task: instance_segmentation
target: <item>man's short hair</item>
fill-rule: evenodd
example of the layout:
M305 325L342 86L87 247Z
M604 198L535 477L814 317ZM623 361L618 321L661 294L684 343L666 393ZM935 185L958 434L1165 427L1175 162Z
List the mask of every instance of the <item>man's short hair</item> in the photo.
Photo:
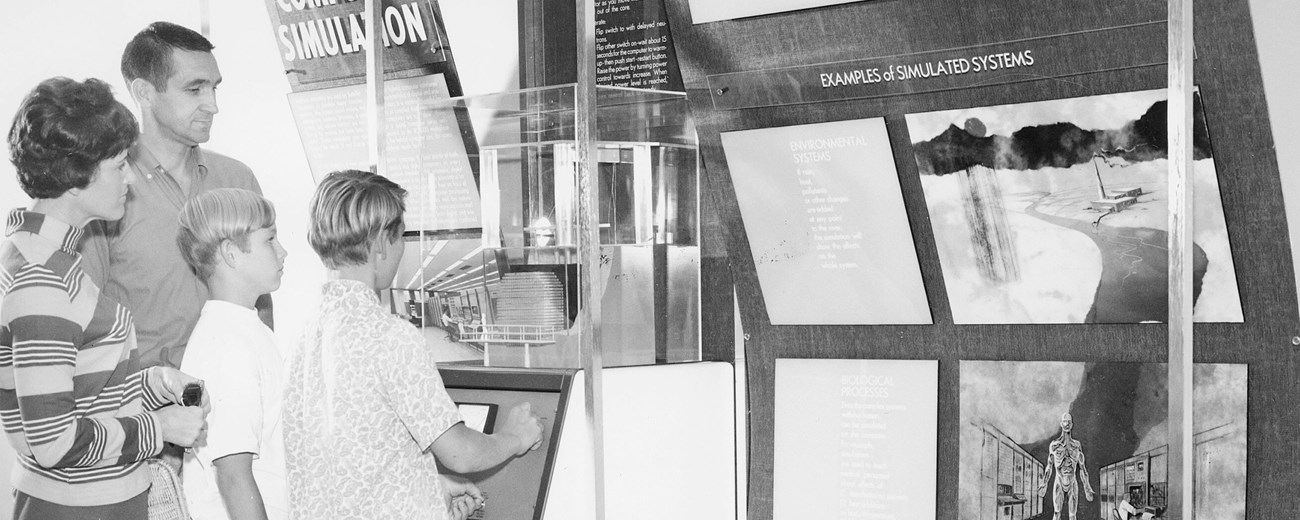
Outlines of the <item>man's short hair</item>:
M382 236L390 243L400 238L407 191L387 178L370 172L355 170L344 170L330 173L319 183L310 206L311 215L308 241L327 268L336 269L344 266L365 264L376 239Z
M134 79L141 78L152 84L157 92L165 91L168 80L174 72L172 49L202 52L211 52L215 46L201 34L183 26L163 21L158 21L151 24L141 31L127 44L121 59L121 71L125 82L129 85Z
M56 77L42 81L24 99L15 115L8 134L9 158L17 171L19 183L26 194L33 198L54 199L74 188L83 189L92 181L100 162L115 157L132 146L139 134L139 127L130 110L114 98L111 87L103 81L93 78L80 82L64 77Z
M221 188L202 193L185 204L179 216L179 228L176 240L182 256L193 272L206 284L215 270L221 243L226 240L230 240L246 253L249 249L248 236L254 231L274 226L276 217L273 205L265 198L252 191L235 188Z

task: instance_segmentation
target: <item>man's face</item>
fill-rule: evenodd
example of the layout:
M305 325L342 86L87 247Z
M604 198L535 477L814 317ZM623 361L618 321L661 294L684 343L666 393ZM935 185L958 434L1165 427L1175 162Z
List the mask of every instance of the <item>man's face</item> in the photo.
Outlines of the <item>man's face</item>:
M1061 428L1063 432L1069 433L1072 429L1072 417L1067 414L1061 418Z
M216 100L216 88L223 81L213 53L172 49L173 74L168 78L165 88L155 94L149 111L158 124L158 130L162 137L191 146L209 141L214 116L218 111Z

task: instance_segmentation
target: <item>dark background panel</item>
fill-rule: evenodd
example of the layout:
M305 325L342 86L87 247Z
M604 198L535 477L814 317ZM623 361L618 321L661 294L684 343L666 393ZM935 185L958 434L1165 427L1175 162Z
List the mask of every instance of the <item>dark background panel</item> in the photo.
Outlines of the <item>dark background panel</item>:
M705 241L705 258L727 257L746 331L750 414L749 503L751 518L771 518L775 362L776 358L938 359L940 363L938 474L938 518L956 519L958 489L958 366L960 360L1165 362L1168 338L1165 325L954 325L904 116L911 113L1078 97L1165 87L1165 66L1153 66L942 92L913 91L910 95L737 110L714 110L707 76L920 53L1163 20L1167 14L1165 1L1063 3L1047 0L878 0L692 26L687 0L665 0L684 80L700 134L705 171L705 213L716 212L722 225L725 252ZM929 326L771 326L719 137L721 132L862 118L885 117L934 323ZM1281 189L1246 0L1197 1L1196 6L1196 74L1214 152L1245 320L1242 324L1197 324L1194 331L1195 361L1250 364L1247 517L1282 517L1300 509L1300 496L1289 489L1300 477L1294 463L1300 448L1294 434L1300 390L1291 380L1299 359L1290 339L1300 331ZM1099 38L1087 52L1125 53L1127 42Z

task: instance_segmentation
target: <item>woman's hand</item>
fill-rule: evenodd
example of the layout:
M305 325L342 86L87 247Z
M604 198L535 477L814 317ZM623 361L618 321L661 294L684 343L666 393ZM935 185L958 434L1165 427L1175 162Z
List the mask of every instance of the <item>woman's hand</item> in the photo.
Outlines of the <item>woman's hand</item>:
M154 375L159 383L156 390L159 395L173 403L181 404L183 391L188 384L202 382L198 379L173 368L160 366L154 368ZM208 409L208 399L206 393L201 401L206 413Z
M191 447L198 443L206 431L206 420L207 408L194 406L188 407L177 405L169 405L153 412L158 419L158 426L162 433L164 441L184 447Z
M183 447L191 447L201 443L206 433L206 416L211 410L209 397L205 391L199 406L182 406L182 395L187 384L201 382L201 380L170 367L155 367L152 375L156 380L155 392L161 397L174 403L153 412L158 419L158 425L163 435L164 441Z

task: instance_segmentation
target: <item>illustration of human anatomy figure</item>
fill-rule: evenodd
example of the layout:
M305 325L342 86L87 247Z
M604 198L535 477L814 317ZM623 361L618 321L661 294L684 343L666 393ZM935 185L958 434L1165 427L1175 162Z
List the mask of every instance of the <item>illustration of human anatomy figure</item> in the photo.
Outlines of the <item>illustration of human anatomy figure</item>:
M1044 470L1044 474L1038 489L1038 496L1044 497L1047 483L1055 470L1056 476L1053 494L1054 515L1052 520L1060 520L1064 496L1069 494L1069 520L1077 519L1078 488L1076 486L1076 471L1079 477L1085 497L1090 503L1093 499L1093 491L1090 485L1081 443L1070 436L1073 424L1071 415L1067 412L1062 415L1060 420L1061 436L1050 443L1048 463Z

